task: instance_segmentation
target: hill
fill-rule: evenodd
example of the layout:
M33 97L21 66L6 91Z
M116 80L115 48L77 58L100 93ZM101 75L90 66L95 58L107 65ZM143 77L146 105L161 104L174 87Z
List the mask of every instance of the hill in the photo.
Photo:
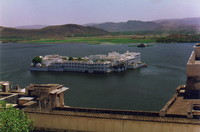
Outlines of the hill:
M145 22L143 21L136 21L130 20L126 22L117 22L119 23L109 22L97 24L95 24L89 25L111 32L136 32L143 31L162 32L180 32L184 31L188 32L195 33L200 31L200 17L196 17L198 18L192 18L174 19L169 19L150 21Z
M26 25L22 26L17 26L13 28L20 29L41 29L42 28L50 26L48 25Z
M175 19L171 19L155 20L154 22L159 24L162 25L162 30L172 30L176 31L187 30L189 31L190 30L197 32L199 32L200 30L200 17L195 17L197 18L191 18Z
M45 27L41 29L18 29L14 28L0 27L0 32L1 37L23 37L40 38L61 38L71 36L92 36L107 35L110 33L104 30L93 27L77 25L73 24L67 24L65 25L51 26Z
M118 32L137 31L152 30L153 30L161 26L161 25L154 22L150 22L136 21L128 20L130 21L125 22L121 22L117 23L111 22L101 23L103 24L90 25L104 30L111 32Z
M162 24L169 24L170 23L171 24L178 25L182 24L180 25L193 25L200 26L200 17L196 17L192 18L188 18L176 19L166 19L154 20L154 22Z

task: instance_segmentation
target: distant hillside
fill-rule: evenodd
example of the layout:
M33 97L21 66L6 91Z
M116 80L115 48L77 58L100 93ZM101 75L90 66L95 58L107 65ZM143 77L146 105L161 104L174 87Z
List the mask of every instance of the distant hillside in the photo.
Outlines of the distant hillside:
M61 38L71 36L94 36L103 35L107 35L110 33L104 30L93 27L86 27L78 25L72 24L66 24L68 25L51 26L40 29L20 29L12 28L0 27L0 35L4 37L23 37L40 38Z
M26 25L22 26L17 26L13 28L22 29L39 29L50 26L48 25Z
M155 20L154 22L161 24L172 23L170 24L183 25L195 25L200 26L200 17L195 17L193 18L189 18L175 19L167 19Z
M158 24L162 25L162 30L189 30L200 31L200 17L195 17L197 18L191 18L175 19L171 19L155 20L154 22L158 23Z
M118 32L133 31L138 31L149 30L153 30L161 26L161 25L154 22L149 22L135 21L129 20L131 21L123 22L116 23L112 22L102 23L103 24L90 25L92 26L103 29L104 30L111 32Z
M140 21L136 21L130 20L126 22L118 22L120 23L109 22L98 24L92 24L91 26L97 27L110 32L129 32L148 31L156 31L154 32L163 31L184 31L199 32L200 30L200 17L196 18L192 18L176 19L169 19L150 21L146 22Z

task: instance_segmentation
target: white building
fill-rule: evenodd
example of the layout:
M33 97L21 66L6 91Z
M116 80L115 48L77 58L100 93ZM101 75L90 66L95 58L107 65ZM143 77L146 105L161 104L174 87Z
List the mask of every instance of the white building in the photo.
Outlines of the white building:
M141 67L145 65L144 63L141 63L140 58L141 58L140 53L133 52L129 52L127 51L126 53L122 54L115 52L108 53L108 55L92 55L80 58L74 57L73 58L73 59L69 57L56 55L47 55L43 57L41 55L42 62L38 64L32 64L30 68L30 70L37 71L72 71L77 72L96 73L108 73L114 71L124 71L128 69L126 68L136 68Z

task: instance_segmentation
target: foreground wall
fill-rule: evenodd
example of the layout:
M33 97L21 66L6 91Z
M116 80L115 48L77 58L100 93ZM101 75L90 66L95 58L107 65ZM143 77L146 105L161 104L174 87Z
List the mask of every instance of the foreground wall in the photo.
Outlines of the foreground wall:
M66 130L71 131L79 131L102 132L200 132L200 123L199 119L176 118L162 117L141 116L133 115L127 115L109 114L93 113L61 111L44 112L34 111L27 111L28 114L33 121L34 123L34 127L38 129L39 130L58 130L62 131Z

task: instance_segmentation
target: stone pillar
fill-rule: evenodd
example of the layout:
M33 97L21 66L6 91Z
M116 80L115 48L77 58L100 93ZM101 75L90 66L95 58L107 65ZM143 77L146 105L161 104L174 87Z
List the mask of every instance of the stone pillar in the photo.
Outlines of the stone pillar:
M60 96L60 105L63 106L64 106L64 93L62 93L64 92L60 93L59 98Z
M2 92L9 92L10 91L10 87L9 83L5 83L1 85L4 86L2 88Z

